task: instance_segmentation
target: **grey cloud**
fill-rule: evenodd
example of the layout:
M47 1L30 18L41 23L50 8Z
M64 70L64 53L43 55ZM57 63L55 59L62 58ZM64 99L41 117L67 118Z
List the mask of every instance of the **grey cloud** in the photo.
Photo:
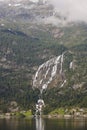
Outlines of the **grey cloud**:
M61 12L62 14L67 16L68 18L68 20L73 21L78 20L82 21L86 21L87 23L87 0L49 0L49 2L53 4L57 10Z

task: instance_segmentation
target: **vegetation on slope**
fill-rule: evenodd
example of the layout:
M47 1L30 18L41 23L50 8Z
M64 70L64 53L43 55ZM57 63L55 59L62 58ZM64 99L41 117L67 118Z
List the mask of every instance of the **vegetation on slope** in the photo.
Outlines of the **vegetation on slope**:
M73 25L69 27L59 28L52 27L50 26L32 25L33 26L32 30L31 28L28 29L26 28L32 26L29 24L24 25L23 23L19 24L20 23L13 23L9 24L9 22L4 24L6 25L0 28L0 109L4 111L9 110L9 105L11 101L15 101L19 104L20 108L23 108L28 109L33 107L39 97L39 90L33 90L32 87L32 80L35 73L39 65L51 58L59 55L63 52L67 50L67 52L64 58L65 58L63 68L65 72L67 83L61 90L58 85L56 88L49 89L45 92L44 93L43 97L45 101L47 108L46 106L47 111L50 111L58 107L74 106L87 107L86 98L87 100L87 80L86 82L87 76L87 39L86 41L87 33L87 25L83 24ZM75 69L71 70L69 67L71 61L72 61L74 60L75 65ZM54 34L57 28L59 30L56 38ZM37 26L37 30L36 28L33 27Z

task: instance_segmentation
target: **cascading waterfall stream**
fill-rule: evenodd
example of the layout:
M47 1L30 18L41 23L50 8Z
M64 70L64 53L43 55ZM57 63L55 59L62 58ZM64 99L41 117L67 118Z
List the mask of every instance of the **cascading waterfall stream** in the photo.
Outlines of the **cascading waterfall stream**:
M62 74L63 70L64 55L66 53L63 53L63 54L57 57L55 57L51 59L39 66L39 67L37 71L33 80L33 86L39 88L41 92L45 89L47 89L48 86L57 74L58 73ZM60 70L58 69L60 68ZM58 71L59 70L59 73Z
M51 59L39 66L38 70L37 71L33 80L33 87L35 87L39 88L40 92L41 96L42 94L44 89L45 91L51 83L56 77L58 74L61 75L62 78L63 72L63 67L64 57L65 51L63 54L58 56L59 57L55 57ZM44 105L43 105L44 103L42 102L44 102L41 98L39 101L38 99L38 103L40 100L41 102L36 104L36 114L39 112L41 115L41 111L43 110L41 110ZM63 87L66 82L66 80L64 79L62 79L62 85L59 87Z
M63 70L63 66L64 56L64 52L61 56L61 65L60 74L61 74Z

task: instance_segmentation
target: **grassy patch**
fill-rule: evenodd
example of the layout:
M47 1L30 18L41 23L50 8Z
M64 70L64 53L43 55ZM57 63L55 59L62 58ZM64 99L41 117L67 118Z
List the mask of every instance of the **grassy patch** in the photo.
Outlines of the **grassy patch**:
M64 115L65 113L64 108L59 108L57 109L56 109L49 113L51 115L57 115L55 114Z

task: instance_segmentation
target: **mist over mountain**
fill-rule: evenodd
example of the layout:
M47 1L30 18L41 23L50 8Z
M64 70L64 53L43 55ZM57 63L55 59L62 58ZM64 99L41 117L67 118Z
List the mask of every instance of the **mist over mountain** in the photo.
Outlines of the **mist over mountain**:
M36 20L39 25L40 23L47 24L52 24L57 25L64 24L64 26L67 22L64 16L62 15L58 12L56 12L54 7L51 3L44 1L46 0L42 0L36 1L37 2L31 0L27 0L23 1L24 0L18 1L20 0L16 1L9 0L7 1L3 1L0 5L1 10L0 11L0 17L3 18L7 18L9 20L13 20L13 22L17 20L19 20L27 22L36 22Z
M9 0L0 0L0 1L5 3L9 3L9 5L10 7L12 3L15 5L12 5L17 7L22 5L21 4L28 2L29 4L29 1L35 3L39 3L37 2L42 3L40 2L52 4L54 7L55 13L56 13L60 16L67 19L68 22L72 22L76 21L74 22L78 21L76 22L80 21L87 22L87 14L86 9L87 1L85 0L84 1L80 0L65 0L67 1L61 0L15 0L17 1ZM56 17L52 17L48 20L47 18L46 20L47 22L47 20L52 22L56 23L58 19L54 18ZM41 9L40 7L39 12Z
M87 6L86 8L87 2L86 0L82 1L83 0L65 0L67 1L63 0L49 0L50 2L51 3L55 6L57 10L58 10L64 15L68 18L69 21L80 21L78 20L87 22L87 14L86 10Z

